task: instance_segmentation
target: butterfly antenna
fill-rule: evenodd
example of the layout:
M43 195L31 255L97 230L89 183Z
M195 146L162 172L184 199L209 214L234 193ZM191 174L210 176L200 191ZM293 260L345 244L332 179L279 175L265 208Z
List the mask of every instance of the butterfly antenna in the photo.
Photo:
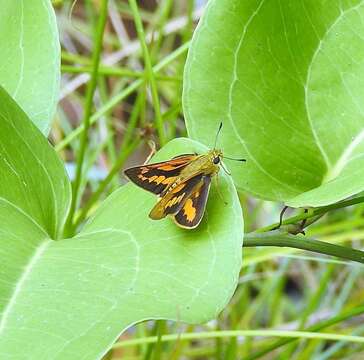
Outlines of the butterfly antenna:
M221 121L216 135L213 149L216 149L217 142L219 134L222 128L223 123Z
M224 159L226 159L234 161L246 162L246 159L242 158L233 158L224 156Z

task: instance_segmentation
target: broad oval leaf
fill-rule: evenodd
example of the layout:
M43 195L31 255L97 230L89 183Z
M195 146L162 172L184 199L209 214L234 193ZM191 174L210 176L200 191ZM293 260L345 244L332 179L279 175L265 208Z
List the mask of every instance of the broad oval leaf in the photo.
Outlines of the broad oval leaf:
M227 204L219 197L214 183L211 191L205 216L199 227L193 231L179 228L169 219L154 221L148 218L149 211L157 198L132 184L128 184L115 192L103 203L93 218L75 238L56 241L50 241L35 233L34 248L19 278L11 278L12 288L16 289L8 301L3 304L5 310L0 317L0 355L11 353L14 358L21 357L26 353L30 358L63 359L79 358L80 353L86 359L99 359L110 347L124 329L136 322L152 318L162 318L193 323L204 322L215 317L230 299L236 287L240 268L243 233L243 223L240 205L232 180L222 174L218 184ZM167 159L176 154L205 150L201 145L186 139L178 139L167 144L158 155L158 159ZM24 235L13 236L11 253L14 258L24 242ZM0 280L6 277L6 273L0 273ZM0 238L2 242L8 241L6 236Z
M39 227L43 229L51 238L58 238L61 232L69 206L71 194L69 181L63 166L55 152L46 139L39 131L23 111L4 89L0 87L0 172L1 176L0 187L0 203L10 206L26 216Z
M47 135L54 115L59 93L60 71L60 49L57 26L54 12L50 0L28 0L24 1L2 0L1 5L0 34L1 51L0 64L0 83L17 102L41 131Z
M265 199L286 201L290 206L317 206L330 204L364 190L364 43L364 4L359 1L279 1L251 0L247 1L231 0L211 0L193 38L185 70L183 103L190 137L209 144L220 120L225 122L220 142L226 154L247 157L248 161L244 168L236 164L230 164L236 186Z

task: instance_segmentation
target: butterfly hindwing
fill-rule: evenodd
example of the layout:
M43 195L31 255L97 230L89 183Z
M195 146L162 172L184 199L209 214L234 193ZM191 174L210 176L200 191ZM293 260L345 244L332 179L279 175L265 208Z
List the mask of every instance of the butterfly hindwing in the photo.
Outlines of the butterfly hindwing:
M174 217L175 222L180 226L184 228L194 228L198 226L203 216L205 209L208 197L211 181L211 176L202 176L188 197L184 201L183 205Z
M200 174L182 183L175 188L171 192L173 195L169 201L165 205L165 214L175 214L179 212L187 198L191 195L194 190L196 186L200 182L203 175Z
M198 183L200 182L203 175L199 174L191 178L186 181L179 184L174 188L169 190L160 200L154 207L151 211L149 215L154 220L160 219L166 216L171 214L175 214L181 209L183 205L185 200L189 197Z
M196 154L187 154L171 160L157 163L144 165L130 168L124 171L125 175L134 183L142 188L155 194L160 195L167 187L173 183L184 168L192 161L196 158Z

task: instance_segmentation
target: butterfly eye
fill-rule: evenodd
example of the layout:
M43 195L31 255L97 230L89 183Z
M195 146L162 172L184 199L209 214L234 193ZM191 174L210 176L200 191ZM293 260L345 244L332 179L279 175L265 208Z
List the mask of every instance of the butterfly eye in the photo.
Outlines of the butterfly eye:
M220 157L216 157L213 159L213 163L216 165L219 164L220 161Z

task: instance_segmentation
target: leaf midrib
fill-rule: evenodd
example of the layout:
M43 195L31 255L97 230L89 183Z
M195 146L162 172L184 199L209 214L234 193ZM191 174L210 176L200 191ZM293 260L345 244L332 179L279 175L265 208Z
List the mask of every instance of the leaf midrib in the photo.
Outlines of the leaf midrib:
M45 176L49 183L52 194L53 205L54 211L54 215L53 234L49 235L56 237L58 230L58 211L57 196L51 176L47 168L32 149L28 142L22 136L12 121L6 116L0 113L0 118L4 121L8 123L14 130L18 136L19 139L24 145L37 163L38 163L39 167L43 172ZM44 214L42 210L43 216Z
M364 139L364 129L356 135L355 139L344 148L340 156L334 164L331 162L325 150L313 125L309 110L308 101L308 92L311 73L311 69L317 55L318 54L325 39L334 27L341 19L344 16L348 13L355 10L363 5L364 0L362 0L357 4L341 12L328 28L319 40L317 47L314 52L310 63L308 67L306 81L304 85L305 99L305 106L307 118L315 141L327 167L327 171L322 180L322 184L334 179L339 176L341 172L345 167L351 155L355 149Z
M35 251L33 255L29 260L27 264L24 268L22 273L17 281L12 294L9 299L7 304L4 309L0 317L0 337L3 332L6 328L7 322L13 308L16 304L17 299L24 285L36 264L48 247L53 241L46 238L41 242L40 242Z

